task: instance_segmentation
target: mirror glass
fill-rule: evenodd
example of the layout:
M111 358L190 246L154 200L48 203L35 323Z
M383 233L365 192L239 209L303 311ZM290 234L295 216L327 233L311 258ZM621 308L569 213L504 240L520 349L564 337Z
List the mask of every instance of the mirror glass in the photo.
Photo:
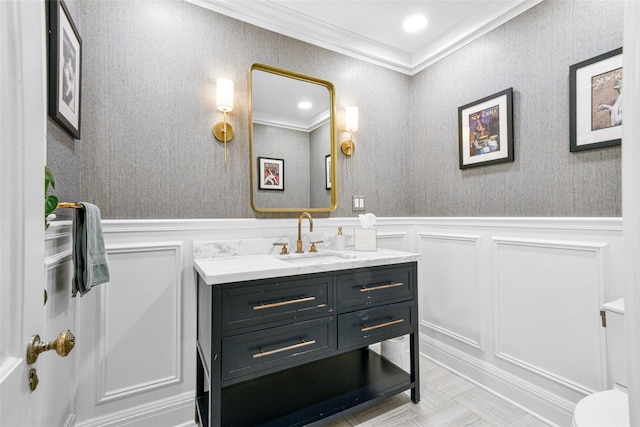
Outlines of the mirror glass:
M293 72L261 64L253 64L249 76L250 164L252 209L260 212L331 211L336 208L337 202L335 149L335 91L332 83Z

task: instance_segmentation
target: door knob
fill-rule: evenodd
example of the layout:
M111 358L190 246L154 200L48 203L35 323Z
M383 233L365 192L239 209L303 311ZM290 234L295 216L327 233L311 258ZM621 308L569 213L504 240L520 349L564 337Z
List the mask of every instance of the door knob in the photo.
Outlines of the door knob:
M27 363L31 364L35 363L40 353L54 349L59 356L66 357L75 346L75 336L68 330L67 330L60 333L54 341L46 342L41 342L39 335L33 335L28 342L27 351Z

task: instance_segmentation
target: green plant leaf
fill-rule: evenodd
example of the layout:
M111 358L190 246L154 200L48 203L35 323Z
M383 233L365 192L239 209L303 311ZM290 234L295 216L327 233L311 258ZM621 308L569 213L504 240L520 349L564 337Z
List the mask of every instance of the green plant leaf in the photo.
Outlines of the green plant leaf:
M53 189L55 189L55 178L53 174L50 169L46 166L45 167L45 196L47 192L50 184Z
M54 212L57 207L58 203L58 198L54 195L48 195L50 196L45 196L45 218L49 215Z

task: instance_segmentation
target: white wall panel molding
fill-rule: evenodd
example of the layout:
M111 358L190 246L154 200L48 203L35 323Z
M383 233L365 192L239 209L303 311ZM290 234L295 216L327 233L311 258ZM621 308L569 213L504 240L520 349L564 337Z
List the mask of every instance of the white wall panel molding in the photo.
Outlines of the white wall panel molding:
M382 228L395 226L403 230L415 225L419 229L427 228L434 231L442 227L453 227L476 230L491 229L505 230L516 229L531 229L570 230L596 232L622 232L622 218L602 218L584 217L580 218L560 217L394 217L377 217L377 227ZM151 233L179 231L228 231L257 230L286 228L296 230L296 218L232 218L228 219L122 220L103 220L103 230L105 234L128 233ZM329 218L314 218L314 225L321 227L359 227L358 217L331 217ZM60 239L68 239L71 234L71 221L54 221L46 234L45 240Z
M389 232L383 232L381 233L377 233L377 239L384 240L393 240L397 239L404 240L408 233L404 232L397 232L393 233Z
M419 218L413 218L414 224L418 226L437 227L456 227L465 229L469 228L477 230L482 229L494 229L502 230L521 229L525 230L529 229L570 230L596 232L622 232L622 218L600 218L582 217L578 218L572 217L456 217L429 218L421 217Z
M44 263L47 298L44 308L47 321L43 324L43 329L37 331L41 338L46 341L55 338L61 331L70 330L75 334L77 330L76 302L71 297L71 284L73 276L73 266L70 249L54 252L64 245L59 245L55 248L49 248L45 253ZM76 374L78 367L78 352L74 351L64 358L44 357L38 360L38 371L46 374L46 380L41 382L38 390L45 395L63 397L58 402L65 404L49 405L45 408L46 414L45 419L53 425L73 426L75 422L76 409L75 392L78 386L78 378Z
M493 236L494 243L495 313L495 354L497 358L583 395L607 387L606 358L606 346L599 316L600 307L608 298L608 243L579 241L512 238Z
M480 234L458 234L444 233L420 232L417 233L420 239L430 239L435 240L439 239L444 240L456 240L476 243L480 240L481 236Z
M418 232L419 242L418 252L422 255L419 274L419 282L427 284L419 289L420 307L420 324L426 328L481 351L481 326L480 322L482 311L481 305L479 275L481 254L479 243L481 236L476 234L453 234Z
M123 219L102 221L102 230L106 234L152 233L182 231L218 231L227 232L231 230L237 233L245 230L260 231L265 229L270 230L286 229L295 234L297 225L297 216L289 218L229 218L207 219L189 219L127 220ZM360 223L357 217L333 217L329 218L313 218L314 227L337 229L337 227L359 227ZM401 230L405 230L414 224L414 219L409 217L378 217L376 224L377 228L397 227ZM68 238L71 234L71 221L54 221L47 232L47 239Z
M377 231L377 243L378 247L383 247L387 249L399 250L404 251L410 251L409 247L410 243L407 237L407 232L383 232Z
M57 253L47 256L44 261L45 263L45 267L48 271L58 267L65 262L71 261L72 250L68 249Z
M100 405L146 393L158 389L171 386L181 381L183 344L182 335L182 303L183 285L182 281L184 241L170 241L139 244L119 244L106 246L110 265L111 283L98 286L96 337L101 337L96 342L98 358L97 367L96 404Z
M53 256L58 253L66 251L71 251L71 225L63 225L59 222L55 224L55 221L45 233L45 256Z
M586 251L596 253L601 253L604 248L609 245L605 242L591 242L568 240L536 239L503 237L499 236L495 236L491 239L498 245L507 245L533 247L556 249L564 249L576 251Z
M55 221L51 223L50 228L46 231L45 238L45 242L54 241L59 239L63 239L67 240L71 235L71 221Z

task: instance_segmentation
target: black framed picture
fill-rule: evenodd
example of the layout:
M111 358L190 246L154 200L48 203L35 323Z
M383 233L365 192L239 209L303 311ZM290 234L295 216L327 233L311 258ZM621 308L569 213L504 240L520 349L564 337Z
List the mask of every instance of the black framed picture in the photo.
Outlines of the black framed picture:
M65 4L62 0L47 0L48 29L48 114L55 121L70 135L78 140L81 136L81 86L82 64L82 42L74 23Z
M331 177L331 155L326 155L325 158L325 176L326 190L328 190L332 188Z
M513 89L510 88L463 106L458 108L459 128L459 165L460 169L505 162L514 161L513 120Z
M570 151L574 152L612 146L621 145L622 135L622 60L622 47L570 66Z
M262 157L258 157L258 166L259 188L261 190L277 190L284 191L284 159L278 159L268 158Z

